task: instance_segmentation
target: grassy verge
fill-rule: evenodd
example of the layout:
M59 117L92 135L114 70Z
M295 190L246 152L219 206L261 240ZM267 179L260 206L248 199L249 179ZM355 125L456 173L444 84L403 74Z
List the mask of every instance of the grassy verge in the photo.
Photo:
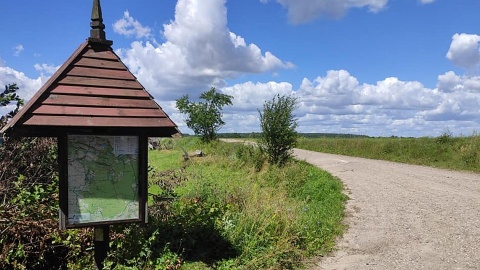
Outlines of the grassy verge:
M320 138L301 138L297 147L314 151L346 155L385 160L412 164L429 166L448 169L470 171L480 173L480 136L476 135L468 137L453 137L446 134L435 138L328 138L324 137Z
M340 182L329 174L306 163L294 161L283 168L268 165L257 148L236 144L218 143L203 145L193 138L176 140L174 150L151 151L149 156L150 170L149 224L145 227L135 226L117 226L114 230L116 234L107 265L122 269L290 269L301 267L306 258L326 253L332 249L335 237L342 233L345 196ZM200 148L206 155L183 162L181 147L190 152Z

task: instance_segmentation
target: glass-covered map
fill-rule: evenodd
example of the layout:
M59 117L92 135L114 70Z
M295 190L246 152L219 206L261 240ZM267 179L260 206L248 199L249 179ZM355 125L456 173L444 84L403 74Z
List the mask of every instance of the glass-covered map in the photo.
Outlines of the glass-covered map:
M135 136L105 136L83 135L69 135L67 139L68 151L68 215L67 220L68 224L75 224L129 220L139 218L139 211L138 186L139 182L138 175L139 170L138 151L139 139Z

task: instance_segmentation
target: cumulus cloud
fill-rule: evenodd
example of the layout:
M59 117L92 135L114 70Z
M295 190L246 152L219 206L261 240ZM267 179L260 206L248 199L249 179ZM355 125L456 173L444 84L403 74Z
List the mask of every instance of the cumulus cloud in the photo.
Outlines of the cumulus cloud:
M432 95L432 91L428 90L419 82L404 82L392 77L379 82L375 85L369 84L359 84L357 79L344 70L333 70L327 72L326 77L318 77L312 83L308 79L304 79L298 91L299 96L306 113L326 113L335 112L359 114L374 108L381 110L411 110L427 108L431 108L435 100Z
M255 111L263 107L263 103L267 100L271 100L274 96L279 95L290 95L294 93L293 87L290 83L286 82L274 82L272 81L265 83L256 82L256 83L250 81L244 83L238 84L228 87L222 89L222 93L230 95L234 97L233 102L233 109L238 112L247 111Z
M202 1L198 0L178 0L175 11L175 19L169 23L164 25L164 36L166 41L162 44L158 45L148 41L144 42L134 41L129 48L116 51L130 69L157 98L170 100L176 98L185 93L191 93L195 95L206 90L212 86L221 87L225 85L224 79L233 78L241 74L271 72L283 68L292 68L293 64L281 60L270 52L262 53L261 49L253 43L247 44L243 38L230 31L227 26L227 11L225 5L225 0Z
M435 110L434 110L423 113L428 119L438 121L447 118L451 120L469 120L479 124L480 110L478 109L480 105L480 77L476 76L460 76L451 71L438 77L438 82L437 86L442 98Z
M144 38L148 38L152 37L151 30L149 27L143 26L140 22L136 20L130 15L129 11L125 11L123 17L115 22L113 25L113 29L115 33L129 37Z
M34 65L35 70L39 71L42 74L49 76L53 75L60 67L61 66L55 66L48 64L42 63L44 64L38 64L38 63Z
M224 117L227 126L223 128L222 132L259 132L260 123L258 110L262 110L265 101L270 101L277 95L296 95L291 84L287 82L275 82L271 81L266 83L254 82L249 81L244 83L238 84L221 89L222 93L230 95L233 97L233 106L225 108Z
M463 34L456 34L452 37L452 41L449 49L446 56L453 64L466 70L470 73L475 73L480 65L480 57L479 48L480 36L476 35L461 33Z
M385 9L387 6L389 0L314 0L304 1L292 0L275 0L280 4L287 9L289 21L295 24L305 23L320 17L335 18L339 18L345 15L349 9L356 8L367 8L371 12L376 13ZM422 4L429 4L434 2L437 0L417 0ZM270 0L260 0L261 3L266 3Z
M414 81L403 81L393 77L387 78L372 84L361 83L346 70L330 70L324 76L320 76L312 80L305 78L297 88L286 82L276 82L258 83L248 82L224 88L222 92L234 96L234 106L226 108L224 113L227 124L222 131L226 132L259 131L259 115L257 110L262 109L264 101L271 100L276 94L285 95L293 94L298 100L298 109L294 112L299 121L299 132L320 132L366 134L373 136L438 136L447 128L454 130L456 135L471 135L480 124L480 111L478 107L480 103L480 77L457 76L452 71L438 77L438 87L434 89L426 88L422 83Z
M460 92L466 92L471 93L480 94L480 77L476 76L457 75L452 71L450 71L438 76L438 80L437 87L439 91L447 93Z
M18 92L21 97L27 100L31 98L37 90L39 90L47 78L41 76L35 79L30 78L23 73L13 69L9 67L0 67L0 86L16 83L19 88Z
M288 0L275 0L280 4L287 9L289 20L295 24L304 23L319 17L338 18L342 17L350 8L360 8L367 7L372 12L377 12L385 8L389 0L337 0L333 1L329 0L312 0L308 1ZM263 3L269 2L267 0L259 0Z
M16 45L14 48L13 46L14 53L12 54L16 57L20 56L20 55L24 50L24 46L21 44Z
M32 79L28 77L22 72L20 72L9 67L8 67L1 57L0 60L0 91L3 91L3 86L16 83L20 87L19 93L22 98L28 99L35 93L39 86L41 86L42 78Z
M41 76L35 79L30 78L23 73L8 67L0 65L0 87L2 87L1 91L3 91L3 86L16 83L19 88L18 93L21 98L28 100L39 90L42 85L46 82L47 78ZM12 107L0 107L0 115L3 115L11 111Z

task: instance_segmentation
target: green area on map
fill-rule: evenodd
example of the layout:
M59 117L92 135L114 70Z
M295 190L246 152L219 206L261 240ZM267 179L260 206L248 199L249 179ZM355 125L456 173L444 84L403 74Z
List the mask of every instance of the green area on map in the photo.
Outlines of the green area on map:
M139 218L138 183L138 137L132 136L116 136L68 135L68 224L130 220Z

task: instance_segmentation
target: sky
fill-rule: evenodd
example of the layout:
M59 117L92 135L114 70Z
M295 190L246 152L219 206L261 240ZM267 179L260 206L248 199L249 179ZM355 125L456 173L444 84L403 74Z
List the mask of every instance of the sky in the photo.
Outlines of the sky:
M175 107L175 100L186 94L193 100L212 87L233 97L233 105L223 108L223 118L226 124L219 132L260 132L259 112L266 101L270 101L277 95L291 95L297 99L298 105L294 113L298 123L297 132L308 133L343 133L373 136L434 137L447 133L457 136L468 136L480 132L480 15L480 1L475 0L179 0L101 0L107 39L114 41L112 47L131 71L184 133L192 133L185 124L184 117ZM0 85L18 83L20 96L28 100L89 36L92 0L51 0L43 1L17 0L0 2ZM0 108L1 115L9 108Z

